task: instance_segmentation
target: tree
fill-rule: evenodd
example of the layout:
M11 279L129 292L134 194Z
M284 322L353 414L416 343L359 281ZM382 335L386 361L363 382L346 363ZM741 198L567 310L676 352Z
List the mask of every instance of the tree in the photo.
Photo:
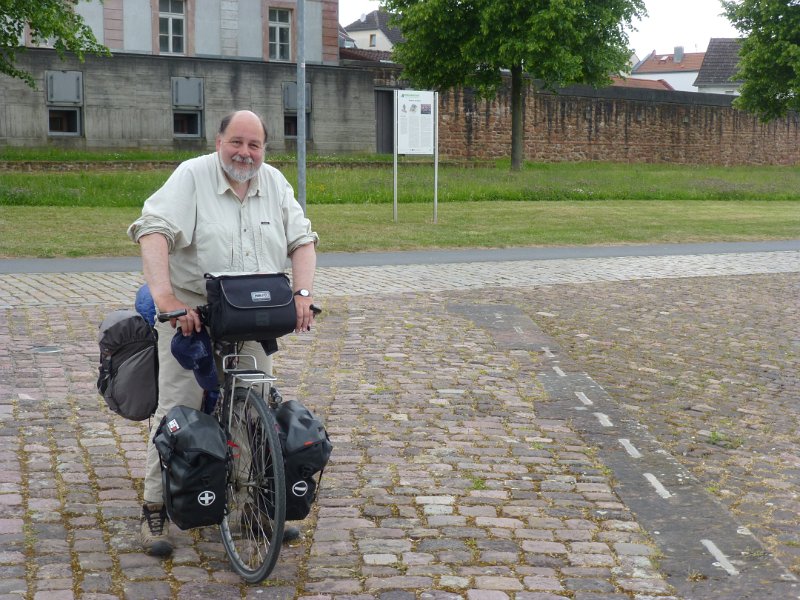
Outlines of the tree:
M74 10L80 0L0 0L0 73L21 79L35 89L35 82L30 73L16 66L17 51L25 49L23 43L26 25L35 45L46 43L54 48L62 60L67 52L72 52L82 61L85 53L108 54L108 50L103 45L99 44L91 30Z
M726 15L736 29L743 34L735 78L743 81L739 97L734 100L734 106L755 114L764 122L783 116L789 111L800 111L800 3L796 0L741 0L722 2Z
M395 15L394 20L406 40L394 47L394 57L404 68L404 74L414 85L439 90L459 86L473 87L482 98L493 98L503 81L503 72L510 72L512 112L512 170L519 170L522 166L524 134L523 125L524 75L541 80L548 90L577 82L601 86L610 83L610 76L629 69L630 52L625 26L630 26L633 19L646 13L643 0L383 0L382 7Z

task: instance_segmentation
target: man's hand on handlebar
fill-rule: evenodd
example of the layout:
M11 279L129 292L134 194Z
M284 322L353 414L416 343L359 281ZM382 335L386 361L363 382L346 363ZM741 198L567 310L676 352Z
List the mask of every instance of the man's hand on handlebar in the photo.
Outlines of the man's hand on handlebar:
M173 328L177 325L181 328L183 335L190 335L193 330L199 332L202 328L202 318L199 311L179 303L179 307L169 311L159 311L156 315L158 322L165 322L170 321ZM321 308L312 303L311 298L302 298L302 301L295 301L298 318L295 332L309 332L314 321L314 317L322 312Z
M185 336L191 335L192 331L201 332L202 326L200 317L196 310L189 307L175 298L174 301L166 302L163 306L159 306L160 310L157 317L160 322L164 322L169 321L172 327L179 327Z
M295 332L309 332L314 321L314 317L321 312L321 309L314 305L311 297L305 297L297 295L295 298L295 303L297 314L297 322Z

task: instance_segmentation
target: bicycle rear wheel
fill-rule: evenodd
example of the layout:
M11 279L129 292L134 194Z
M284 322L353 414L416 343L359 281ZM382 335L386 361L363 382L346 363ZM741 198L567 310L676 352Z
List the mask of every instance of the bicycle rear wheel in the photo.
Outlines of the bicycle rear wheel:
M231 418L228 434L233 456L229 473L225 517L220 527L223 543L234 570L247 582L256 583L267 577L275 566L281 548L285 517L285 486L282 453L275 420L262 397L251 389L236 388L231 407L225 406L222 414Z

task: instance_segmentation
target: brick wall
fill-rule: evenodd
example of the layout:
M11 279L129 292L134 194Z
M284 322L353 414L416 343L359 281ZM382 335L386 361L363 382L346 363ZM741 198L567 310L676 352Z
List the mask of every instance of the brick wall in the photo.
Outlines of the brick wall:
M581 86L567 88L558 94L537 91L528 86L525 108L525 160L546 162L567 161L660 162L702 164L797 164L800 160L800 130L797 114L764 125L751 115L731 108L731 96L621 88L594 89ZM503 88L494 100L482 101L466 90L451 90L440 94L439 144L441 156L451 158L490 159L510 156L511 138L511 100L508 88Z

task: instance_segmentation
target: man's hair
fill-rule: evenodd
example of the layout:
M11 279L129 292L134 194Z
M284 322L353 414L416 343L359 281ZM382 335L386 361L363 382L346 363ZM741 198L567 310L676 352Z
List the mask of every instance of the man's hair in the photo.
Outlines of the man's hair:
M233 117L240 111L235 111L228 114L221 120L220 125L218 132L220 136L224 134ZM260 122L263 130L264 136L264 142L267 143L268 137L267 128L262 118L258 114L257 116Z

